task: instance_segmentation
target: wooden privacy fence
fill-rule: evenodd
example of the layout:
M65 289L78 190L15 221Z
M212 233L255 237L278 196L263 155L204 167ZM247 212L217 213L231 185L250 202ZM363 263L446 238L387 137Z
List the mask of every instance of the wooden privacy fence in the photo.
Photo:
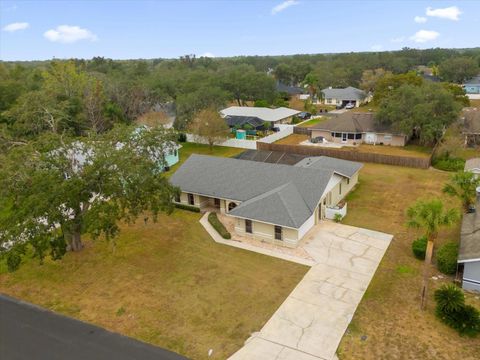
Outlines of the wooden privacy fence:
M363 152L352 150L352 151L301 145L271 144L257 142L257 150L276 151L311 156L327 156L346 160L384 164L426 169L431 165L431 156L427 157L414 157Z
M295 126L293 129L293 133L295 134L308 135L310 136L311 134L311 129L305 127L301 127Z

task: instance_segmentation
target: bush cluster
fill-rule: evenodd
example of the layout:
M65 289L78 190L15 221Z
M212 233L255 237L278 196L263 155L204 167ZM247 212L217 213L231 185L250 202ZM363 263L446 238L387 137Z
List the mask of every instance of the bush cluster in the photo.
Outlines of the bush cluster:
M457 266L458 248L458 244L451 242L440 247L436 255L437 265L438 269L443 273L449 275L456 273Z
M453 157L446 156L442 157L434 158L432 162L433 167L434 167L441 170L454 172L463 170L465 165L465 160L464 160L460 158Z
M436 316L443 322L457 331L462 335L475 336L480 332L480 312L471 305L466 305L464 295L462 290L452 284L448 284L435 291L436 309Z
M412 251L415 257L420 260L424 260L425 259L427 243L427 239L426 236L422 236L412 242Z
M183 204L175 203L175 207L179 208L180 209L186 210L194 212L200 212L200 209L197 207L189 205Z
M214 212L213 212L209 214L208 219L209 222L220 235L225 239L230 239L231 235L225 227L220 221L217 216L218 215Z

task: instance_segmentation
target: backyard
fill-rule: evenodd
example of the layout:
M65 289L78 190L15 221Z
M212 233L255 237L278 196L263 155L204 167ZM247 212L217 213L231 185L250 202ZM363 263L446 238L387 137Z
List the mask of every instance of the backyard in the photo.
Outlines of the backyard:
M43 306L47 308L174 351L193 359L206 359L209 349L213 349L213 355L208 359L224 359L240 348L252 332L258 331L280 305L305 274L308 268L297 264L215 243L199 224L200 214L177 210L171 216L161 215L158 223L138 221L135 225L123 225L114 253L104 240L86 241L86 247L81 253L69 253L59 262L48 261L43 265L39 265L37 260L28 261L15 273L6 273L5 264L0 267L0 292Z
M361 144L357 146L345 146L333 149L341 151L347 151L371 153L412 157L428 158L430 156L432 149L428 147L409 144L403 147L383 145ZM275 142L275 144L292 145L298 145L303 142L309 140L311 136L299 134L293 134Z
M441 322L434 315L433 289L443 282L452 280L446 276L436 281L432 280L428 310L423 313L419 308L419 294L421 286L422 268L423 263L412 256L411 242L418 236L417 232L406 228L405 210L419 198L426 199L437 196L444 198L446 204L457 206L457 202L441 193L442 186L448 179L449 173L436 170L425 170L366 163L360 174L360 183L357 189L347 197L348 213L343 223L381 231L393 234L394 238L369 287L356 312L347 332L343 338L338 352L341 360L346 359L477 359L480 352L480 340L460 336ZM455 227L441 232L437 247L447 241L459 241L459 225ZM480 309L480 300L470 295L467 300ZM432 267L432 275L439 275L438 271Z

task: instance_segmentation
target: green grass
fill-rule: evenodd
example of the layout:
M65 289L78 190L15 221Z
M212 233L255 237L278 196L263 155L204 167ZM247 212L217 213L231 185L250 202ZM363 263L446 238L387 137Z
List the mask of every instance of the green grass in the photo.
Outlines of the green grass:
M122 226L115 251L103 240L92 241L87 239L85 249L78 253L69 253L59 262L48 261L42 266L35 260L27 260L16 273L0 273L0 292L46 307L50 309L180 353L192 359L206 359L209 348L214 350L213 356L207 359L224 359L240 348L252 332L258 331L285 299L305 274L308 268L297 264L215 243L198 222L201 215L177 209L171 216L161 215L157 224L139 221L135 224Z
M321 117L319 118L311 119L297 126L302 127L311 127L324 121L328 118L326 117Z

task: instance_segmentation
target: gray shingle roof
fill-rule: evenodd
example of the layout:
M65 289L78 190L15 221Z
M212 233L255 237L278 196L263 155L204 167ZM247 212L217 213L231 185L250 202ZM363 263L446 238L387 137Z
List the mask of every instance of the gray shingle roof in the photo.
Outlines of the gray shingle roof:
M378 123L375 119L374 113L368 112L352 112L348 111L337 116L332 117L309 128L315 130L325 130L335 132L363 133L367 132L386 133L390 133L398 135L402 135L398 131L394 131L390 126Z
M362 90L350 86L346 88L328 88L321 90L325 98L330 98L342 100L364 100L368 95Z
M329 168L309 168L257 162L253 161L200 155L192 155L187 160L176 172L170 180L173 185L180 187L183 191L213 197L235 200L242 202L239 206L230 212L233 215L289 227L298 228L312 215L325 190L326 186L333 175L333 170Z
M296 167L300 167L318 169L324 169L331 170L336 173L343 176L350 178L363 167L363 164L356 162L323 156L318 157L309 157L302 160L295 165Z
M461 238L458 257L458 261L460 262L469 260L480 259L480 212L464 214L462 222L461 233ZM480 211L480 201L477 199L477 211Z

